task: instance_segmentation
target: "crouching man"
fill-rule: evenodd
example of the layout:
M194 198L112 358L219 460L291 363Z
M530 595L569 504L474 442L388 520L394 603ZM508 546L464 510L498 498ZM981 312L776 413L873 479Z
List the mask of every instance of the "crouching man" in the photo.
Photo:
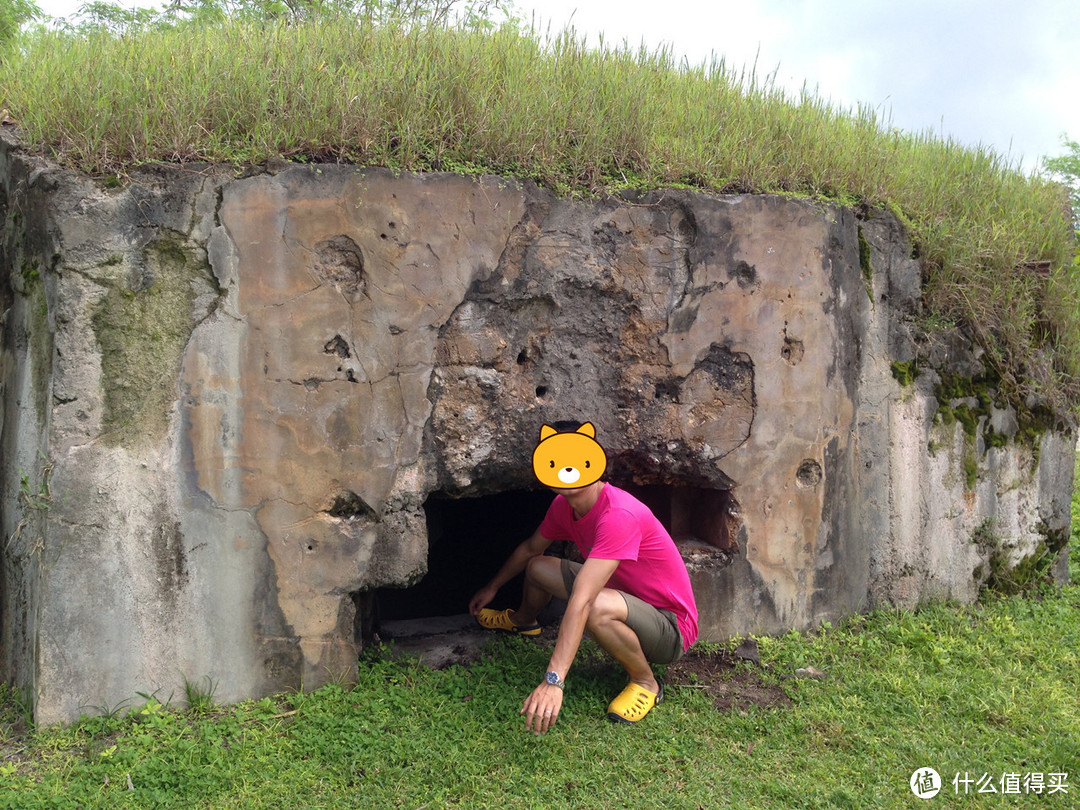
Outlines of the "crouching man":
M541 483L558 493L537 530L515 549L492 580L473 596L468 608L484 628L535 636L542 632L536 618L553 596L568 600L546 676L525 700L521 713L525 715L527 729L543 735L556 723L562 704L565 682L585 631L628 671L629 685L609 704L606 717L617 722L636 723L663 699L663 685L654 675L651 664L672 664L697 639L697 608L685 565L670 535L645 505L623 490L599 480L606 468L606 454L596 441L594 425L586 423L573 432L560 432L545 424L533 456L533 469ZM500 587L522 571L526 572L522 601L516 609L494 610L487 607ZM583 564L543 555L553 541L573 541L584 558Z

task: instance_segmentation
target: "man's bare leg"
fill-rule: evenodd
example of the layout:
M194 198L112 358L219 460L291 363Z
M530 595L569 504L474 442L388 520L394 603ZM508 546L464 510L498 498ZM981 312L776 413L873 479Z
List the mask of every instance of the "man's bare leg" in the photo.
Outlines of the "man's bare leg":
M530 559L526 567L521 606L511 616L511 621L518 626L526 626L536 623L539 613L550 601L552 597L568 598L561 572L561 562L559 558L541 555Z
M653 693L659 692L659 684L643 651L637 634L625 623L628 616L626 602L616 590L604 588L598 595L588 617L587 628L595 641L618 661L627 671L632 682Z

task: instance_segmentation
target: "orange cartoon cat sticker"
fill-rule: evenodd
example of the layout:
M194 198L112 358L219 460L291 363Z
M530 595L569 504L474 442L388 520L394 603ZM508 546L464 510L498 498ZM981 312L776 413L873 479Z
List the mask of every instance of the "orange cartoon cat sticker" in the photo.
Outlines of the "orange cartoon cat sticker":
M540 430L540 439L533 453L533 467L535 475L544 486L557 489L572 489L585 487L599 480L608 465L605 451L595 439L596 429L591 423L586 422L574 432L560 432L545 423Z

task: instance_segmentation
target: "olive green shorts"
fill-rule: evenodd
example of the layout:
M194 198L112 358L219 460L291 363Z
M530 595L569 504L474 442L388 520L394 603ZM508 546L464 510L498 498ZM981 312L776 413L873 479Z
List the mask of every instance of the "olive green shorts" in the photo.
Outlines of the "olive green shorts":
M682 637L675 614L670 611L658 608L633 595L617 589L612 589L621 595L626 604L628 614L626 623L637 635L647 660L656 664L670 664L678 660L684 652ZM563 558L561 562L561 571L565 587L568 593L572 592L575 578L582 565Z

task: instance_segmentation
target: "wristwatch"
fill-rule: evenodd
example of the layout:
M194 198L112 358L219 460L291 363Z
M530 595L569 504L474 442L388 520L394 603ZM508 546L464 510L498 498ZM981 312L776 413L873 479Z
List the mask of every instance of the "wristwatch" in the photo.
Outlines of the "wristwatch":
M565 683L555 671L548 671L546 674L545 679L548 684L556 686L561 689L565 689Z

